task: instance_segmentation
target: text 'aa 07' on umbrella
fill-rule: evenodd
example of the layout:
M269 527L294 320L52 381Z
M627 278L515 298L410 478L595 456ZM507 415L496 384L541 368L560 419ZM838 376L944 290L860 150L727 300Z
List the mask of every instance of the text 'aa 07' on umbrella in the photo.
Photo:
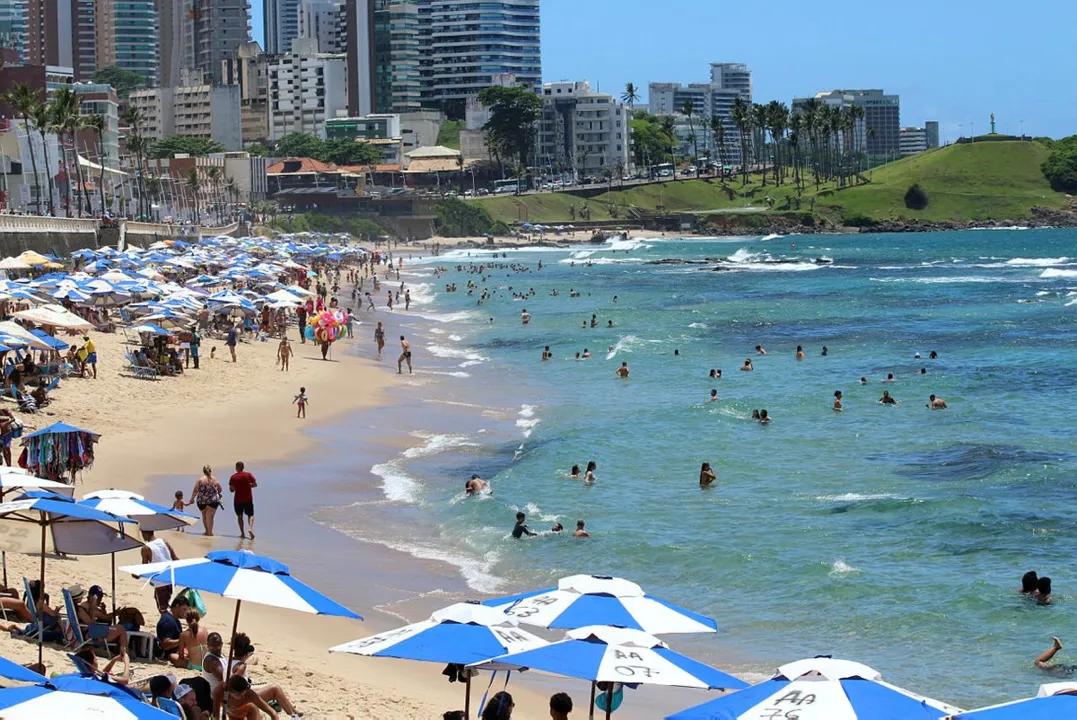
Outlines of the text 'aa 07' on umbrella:
M537 648L548 644L544 640L518 628L516 620L495 609L475 603L457 603L435 612L426 620L330 648L330 652L341 652L364 656L403 659L447 664L451 666L469 665L503 655ZM465 715L470 718L471 671L463 670L465 688ZM448 667L444 673L455 679L462 668Z
M142 495L123 490L107 489L86 494L80 504L102 511L130 518L138 524L140 530L152 532L184 528L197 522L197 517L188 513L147 501ZM116 593L116 576L115 553L111 557L112 581L112 595L113 611L115 611Z
M94 446L101 437L98 433L66 424L61 421L23 437L22 442L24 449L18 464L29 469L36 475L54 480L61 480L68 472L74 485L77 472L92 467L94 459Z
M4 720L92 719L111 720L175 720L175 716L144 702L136 690L104 679L67 673L30 686L0 689L0 717Z
M142 542L124 533L123 523L134 523L131 519L84 506L67 497L43 491L31 491L23 498L0 504L0 524L21 523L40 526L40 603L44 604L46 544L47 531L51 531L54 549L59 553L81 555L101 555L142 546ZM39 662L42 658L43 628L38 628ZM18 542L18 533L4 533L4 539Z
M131 573L148 581L159 581L213 593L236 601L227 668L234 657L234 640L237 633L240 609L243 601L306 612L311 614L336 616L362 620L361 616L294 578L290 573L288 566L273 559L244 550L210 552L205 557L121 567L121 571Z
M1077 718L1077 682L1042 683L1036 697L1029 698L968 711L949 716L946 720L1045 720L1049 718Z
M709 633L717 631L717 623L712 619L647 594L638 584L624 579L605 576L575 575L560 579L556 587L485 601L484 605L499 608L523 624L552 629L571 629L594 625L606 625L639 630L654 635L684 633Z
M638 630L603 626L590 626L567 631L565 639L539 648L501 656L475 666L481 669L506 669L531 670L591 681L590 718L594 716L596 683L607 683L605 706L606 718L611 716L615 682L630 685L642 684L702 689L739 689L748 687L746 683L731 675L674 651L658 638Z
M868 666L852 661L823 657L795 661L782 666L773 678L745 689L669 716L666 720L709 720L716 718L731 720L762 720L766 718L797 718L801 720L938 720L950 714L960 712L958 708L915 694L882 681L880 673Z

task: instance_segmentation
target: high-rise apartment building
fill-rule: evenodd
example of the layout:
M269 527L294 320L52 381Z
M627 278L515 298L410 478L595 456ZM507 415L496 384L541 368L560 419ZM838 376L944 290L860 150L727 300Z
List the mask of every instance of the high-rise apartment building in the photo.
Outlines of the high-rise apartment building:
M161 139L176 134L203 137L217 142L227 150L237 150L241 147L240 92L237 86L219 85L197 82L198 78L182 72L179 86L169 88L158 87L133 91L129 97L129 102L139 109L142 120L143 134L149 138Z
M221 80L221 61L232 55L239 46L248 41L250 29L249 4L247 0L194 0L194 31L193 36L195 41L194 58L194 68L216 82Z
M180 71L195 67L194 54L194 28L192 18L193 11L192 0L157 0L160 63L159 70L159 84L163 87L174 87L180 84Z
M816 93L813 100L832 107L843 108L855 105L861 107L864 112L863 118L857 121L854 131L853 144L855 149L875 158L894 157L900 153L900 110L899 95L887 95L880 89L867 90L835 90ZM797 110L802 108L809 102L810 98L794 98L793 109Z
M15 51L18 56L20 62L26 62L28 58L28 26L27 22L28 8L28 0L0 0L0 47Z
M263 0L263 16L265 36L265 53L272 55L286 53L291 50L291 41L299 35L299 10L300 0Z
M298 9L298 36L316 40L318 51L324 53L345 52L345 47L340 42L341 35L339 28L341 18L340 9L343 4L342 0L301 0Z
M939 125L938 121L926 121L924 126L927 138L927 145L929 149L939 147Z
M423 104L439 106L462 117L465 101L493 83L494 75L514 74L518 84L534 88L537 92L541 89L540 0L416 0L419 17L420 76Z
M349 72L349 115L362 116L374 113L406 113L420 108L420 31L418 5L413 2L395 2L391 0L346 0L347 49Z
M629 157L629 123L628 108L610 94L592 91L589 82L546 83L542 90L543 109L537 132L537 156L539 165L548 171L556 173L572 170L581 176L594 174L603 168L627 165Z
M268 136L268 59L257 42L247 42L237 48L231 57L221 60L221 83L228 85L237 85L240 90L240 97L242 121L242 139L244 144L257 141L265 141Z
M96 54L98 67L116 66L143 76L152 85L158 84L159 46L157 0L96 0Z
M348 109L347 55L341 54L325 54L316 52L314 39L296 38L292 43L292 52L270 57L268 69L269 117L269 140L276 140L290 132L303 132L325 138L325 121Z
M740 132L732 121L733 107L738 99L750 106L753 101L753 89L751 72L746 65L738 63L711 63L711 82L684 84L666 82L649 84L648 97L650 112L657 115L682 115L687 102L691 103L693 117L698 118L688 131L688 137L682 139L685 145L702 151L707 148L716 159L721 154L721 162L735 165L740 163ZM715 117L721 118L724 131L724 138L720 148L709 127L709 120ZM695 142L690 136L695 131Z
M7 8L0 9L0 13L7 11L9 22L18 23L12 15L20 9L24 10L25 38L25 54L21 57L30 64L70 67L74 70L75 80L88 81L94 70L95 60L95 0L24 0L17 3L7 3Z

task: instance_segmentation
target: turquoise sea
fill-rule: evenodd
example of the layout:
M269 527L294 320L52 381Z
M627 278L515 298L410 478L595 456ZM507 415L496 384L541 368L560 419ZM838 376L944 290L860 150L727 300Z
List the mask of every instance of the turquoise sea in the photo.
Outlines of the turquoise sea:
M764 676L780 663L823 653L858 660L879 669L888 681L967 708L1028 695L1051 678L1031 664L1056 634L1075 643L1067 661L1077 663L1077 455L1071 411L1077 402L1077 232L1018 229L919 234L632 240L562 249L539 247L505 253L454 251L439 258L406 259L404 276L416 301L410 314L379 314L394 334L410 334L417 372L399 394L407 409L408 449L372 468L380 487L378 500L321 512L324 524L454 567L476 598L545 586L563 575L585 572L630 577L650 592L713 616L722 630L716 637L666 637L672 646L723 668ZM549 535L516 542L509 535L518 508L535 531L585 519L591 540ZM1030 568L1053 578L1055 603L1041 608L1017 595L1020 575ZM491 482L493 497L466 498L462 486L474 471ZM565 477L572 464L598 463L593 487ZM719 476L714 487L701 491L697 474L706 460ZM932 392L948 402L945 412L924 408ZM765 407L774 421L763 427L749 417ZM844 412L831 410L835 390L844 393ZM896 407L878 404L883 389L900 401ZM622 360L632 368L629 380L614 376ZM705 264L651 264L658 260L701 261ZM737 371L750 356L754 372ZM479 306L483 287L494 295ZM540 361L547 344L555 359ZM594 358L574 360L586 347Z

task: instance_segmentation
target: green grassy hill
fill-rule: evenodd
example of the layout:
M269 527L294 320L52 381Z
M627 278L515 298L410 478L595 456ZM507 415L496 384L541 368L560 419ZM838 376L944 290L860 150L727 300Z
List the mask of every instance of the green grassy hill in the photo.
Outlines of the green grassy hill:
M1034 205L1058 208L1066 205L1065 195L1052 191L1040 168L1050 151L1039 143L1014 141L948 146L897 161L869 172L868 183L842 189L830 182L817 189L809 182L801 199L801 211L815 210L816 214L840 218L866 217L872 220L905 219L964 221L1026 218ZM546 223L569 222L573 206L578 213L586 205L594 221L628 217L630 208L651 212L699 212L770 207L766 199L772 197L774 211L793 210L796 191L790 180L776 188L769 177L765 186L757 174L743 187L739 177L724 182L714 179L686 180L608 191L588 200L564 193L478 199L496 221ZM929 206L920 212L905 208L904 195L913 183L919 183L929 195Z

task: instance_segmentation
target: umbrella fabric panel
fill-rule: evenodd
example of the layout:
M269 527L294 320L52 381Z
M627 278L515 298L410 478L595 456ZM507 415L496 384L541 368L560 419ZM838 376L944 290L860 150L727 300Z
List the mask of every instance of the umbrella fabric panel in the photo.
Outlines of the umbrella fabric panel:
M738 678L687 656L679 654L668 648L658 647L649 651L673 665L691 676L705 681L710 688L719 688L727 690L739 690L748 688L749 684ZM632 680L624 680L624 682L635 682Z
M284 576L246 571L246 574L257 575L260 583L264 584L265 590L279 594L272 603L267 603L256 588L249 599L266 604L270 604L314 614L323 614L360 619L361 617L349 609L325 596L289 575ZM236 587L234 592L231 585L225 596L239 598L239 593L248 593L250 588L257 587L252 584L249 588Z
M933 706L926 699L908 695L903 691L883 683L849 679L840 682L848 699L860 717L869 717L881 720L937 720L946 716L955 708Z
M662 610L654 605L660 606L669 612L667 617L662 617L663 621L670 621L679 620L684 621L686 627L691 625L689 620L701 625L704 629L694 630L682 630L676 632L700 632L717 631L717 622L713 619L701 614L656 597L648 595L641 599L633 598L625 598L625 605L634 610L636 605L648 604L648 610L658 616L666 615Z
M125 701L110 697L52 690L39 686L0 690L0 707L4 720L42 720L46 718L92 718L104 720L176 720L173 716L149 705L132 699Z
M46 681L47 678L24 667L6 658L0 657L0 677L21 682L37 683Z
M544 607L533 602L524 602L506 613L528 623L540 618L545 619L548 610L553 613L559 607L564 608L549 622L548 627L570 629L593 625L609 625L640 630L646 630L633 616L619 598L595 595L579 595L557 591L556 596L563 596L571 604L565 605L561 602L556 605L551 604ZM538 610L533 619L522 615L533 610Z
M143 547L143 543L135 537L117 532L105 524L94 521L61 521L50 525L53 547L57 552L75 555L103 555L135 549Z
M481 662L506 653L506 648L493 633L496 629L449 623L434 625L418 634L399 641L393 641L390 646L373 654L376 656L409 659L421 661L466 664Z
M64 516L80 520L89 520L103 522L134 522L128 518L114 515L81 505L72 501L68 502L46 498L30 498L0 504L0 517L15 514L24 514L32 512L44 512L58 516Z
M582 641L565 641L545 647L492 659L500 667L516 667L542 671L594 682L598 670L608 646L602 643L594 643Z

